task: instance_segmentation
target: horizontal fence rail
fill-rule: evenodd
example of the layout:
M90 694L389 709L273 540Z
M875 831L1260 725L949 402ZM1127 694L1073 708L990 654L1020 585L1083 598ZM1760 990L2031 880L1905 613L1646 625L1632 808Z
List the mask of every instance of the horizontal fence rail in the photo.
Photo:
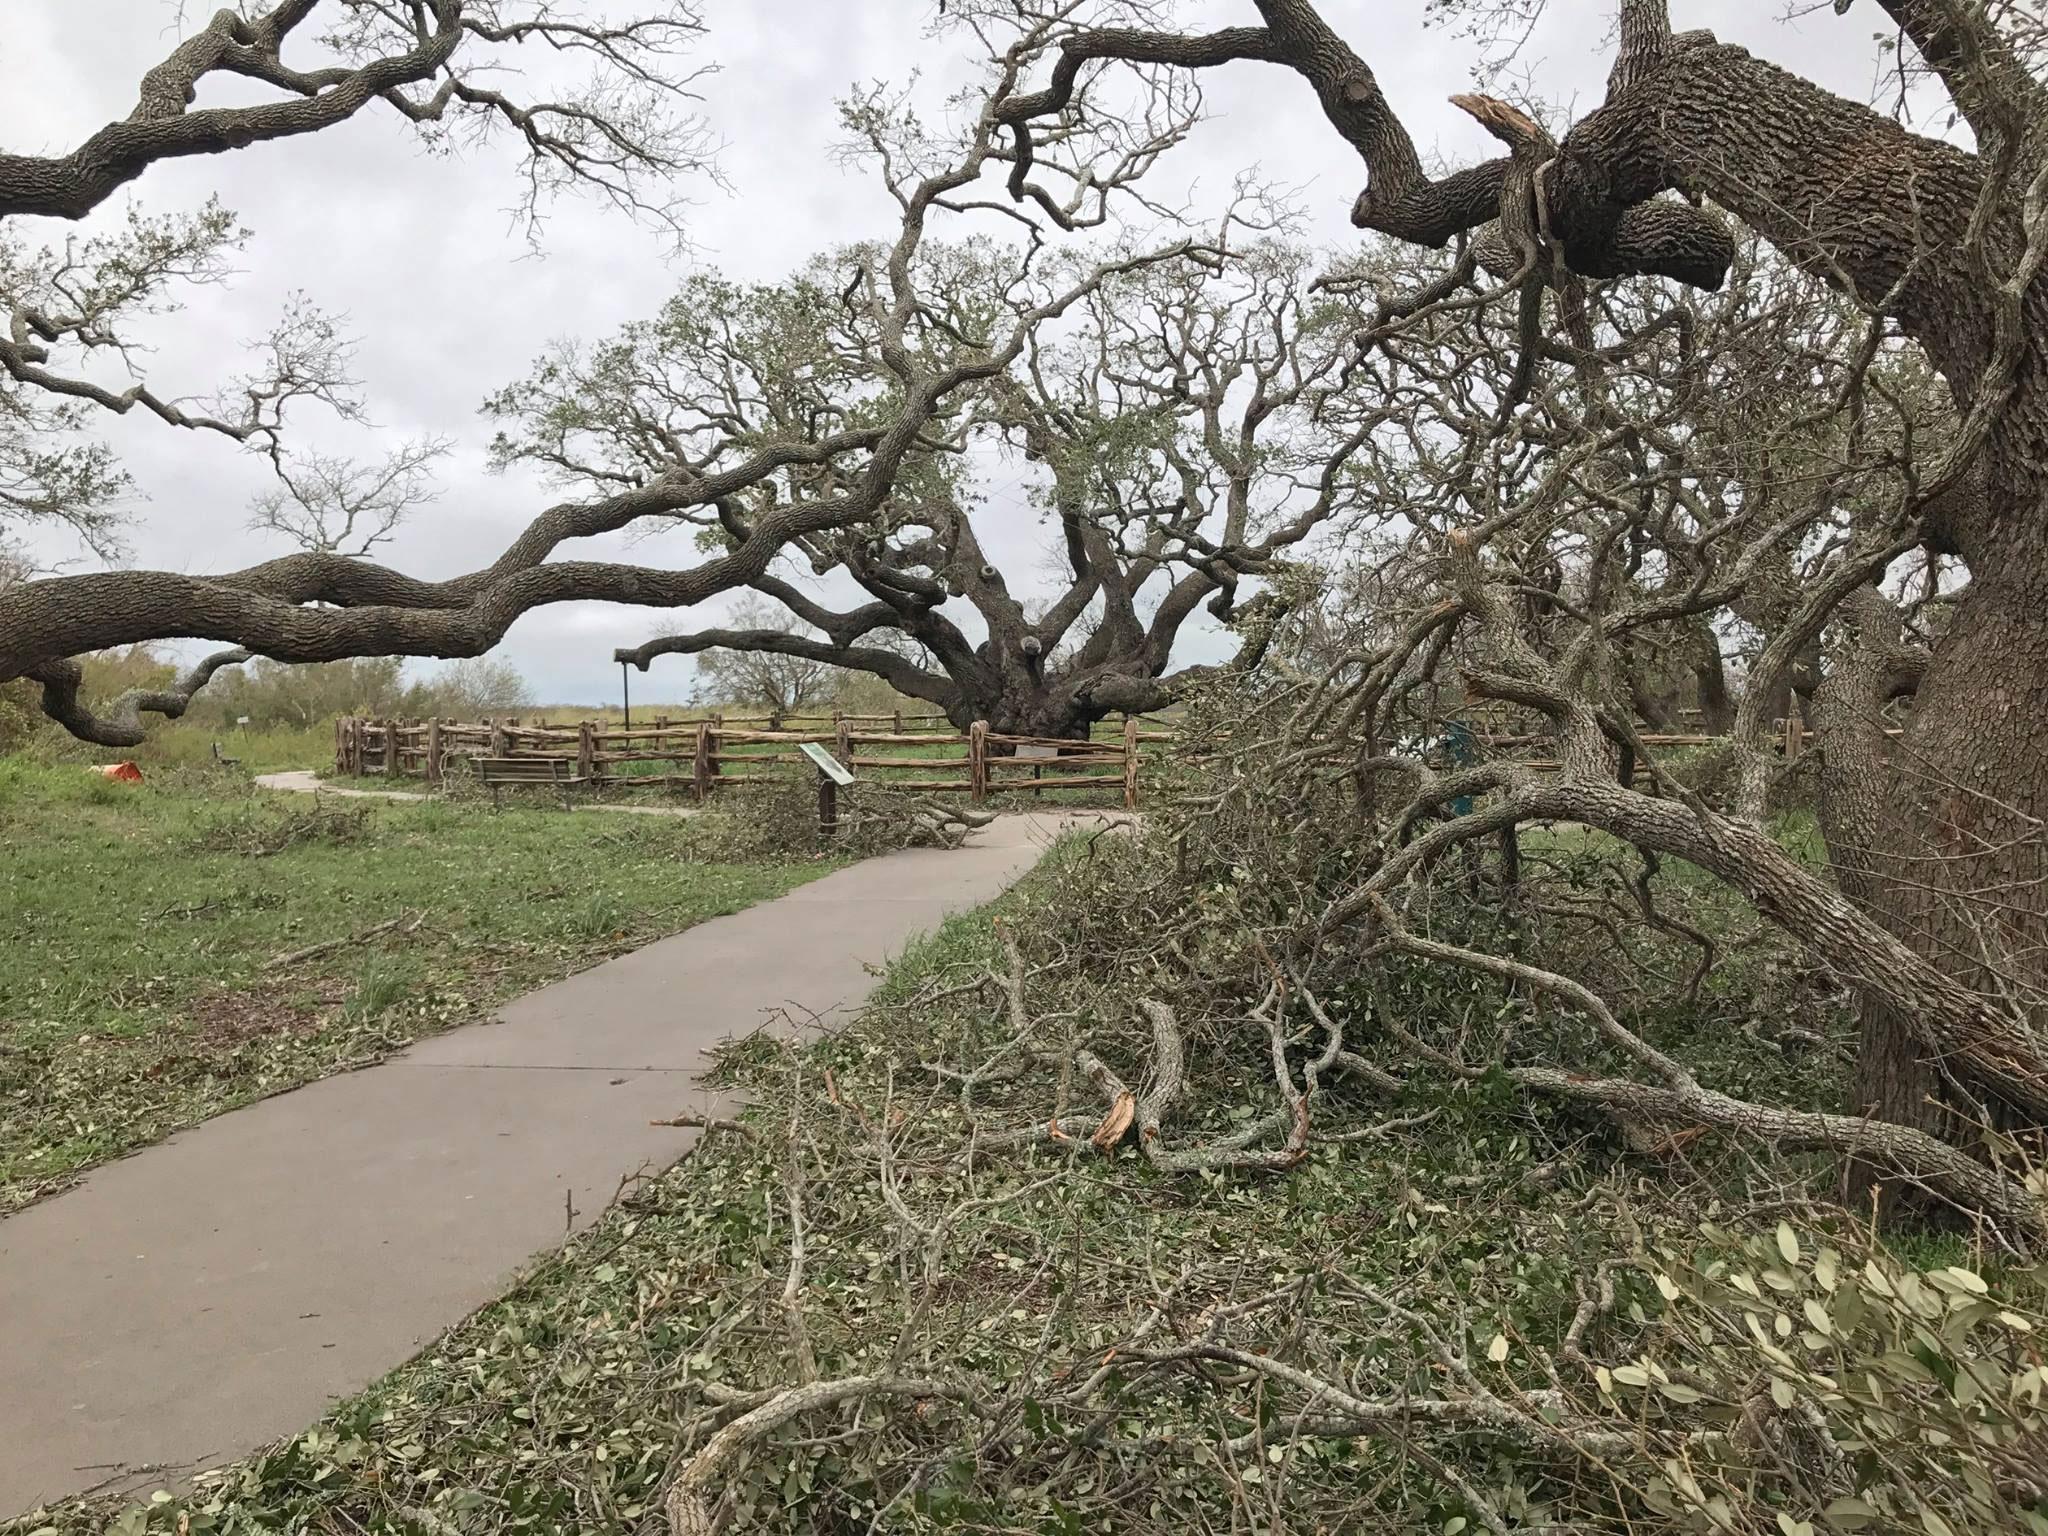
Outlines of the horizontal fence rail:
M817 771L800 749L806 742L824 745L857 774L886 789L965 793L978 805L993 796L1082 790L1115 791L1128 809L1138 805L1142 740L1172 738L1172 732L1141 731L1133 718L1109 739L1047 738L994 733L981 721L958 733L941 717L847 714L834 717L781 716L771 728L763 717L720 717L627 726L589 721L559 725L510 718L481 722L343 717L336 720L335 765L338 775L417 779L438 784L457 763L530 759L563 762L570 770L559 782L597 787L686 791L703 800L721 788L801 780ZM934 718L948 729L928 728Z
M623 725L592 721L562 724L506 718L480 722L343 717L336 721L335 766L340 775L410 778L438 784L451 765L471 760L550 759L569 765L568 782L595 787L662 789L706 798L721 788L803 780L816 770L799 749L808 742L824 745L858 775L884 787L907 791L965 793L977 804L999 795L1083 790L1118 793L1126 807L1136 808L1144 753L1180 740L1179 733L1150 718L1129 717L1112 734L1080 740L996 733L983 721L957 732L944 717L892 714L724 716ZM1512 756L1536 772L1557 771L1561 765L1542 751L1555 737L1507 722L1467 719L1467 744L1487 757ZM1702 748L1728 740L1701 730L1650 730L1636 737L1642 748ZM1813 737L1796 716L1777 723L1776 747L1787 759L1800 757ZM1650 772L1648 763L1633 763L1637 776ZM1433 744L1439 756L1449 737Z

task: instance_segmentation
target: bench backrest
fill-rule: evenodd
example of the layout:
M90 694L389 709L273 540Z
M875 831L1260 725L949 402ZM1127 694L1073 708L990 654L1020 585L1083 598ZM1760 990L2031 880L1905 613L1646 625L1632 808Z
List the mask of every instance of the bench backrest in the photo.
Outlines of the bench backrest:
M554 781L573 776L574 765L561 758L482 758L473 760L473 766L483 780L523 781Z

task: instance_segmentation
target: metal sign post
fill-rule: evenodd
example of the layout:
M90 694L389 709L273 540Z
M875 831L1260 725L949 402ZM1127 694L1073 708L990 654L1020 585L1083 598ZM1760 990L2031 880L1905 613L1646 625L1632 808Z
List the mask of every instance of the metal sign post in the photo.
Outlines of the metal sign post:
M620 664L621 668L623 711L623 723L626 728L630 728L631 724L630 707L630 694L629 663L622 661Z
M800 751L816 765L819 771L819 822L823 834L828 837L833 836L837 826L836 788L855 783L855 774L817 743L806 742L799 744Z

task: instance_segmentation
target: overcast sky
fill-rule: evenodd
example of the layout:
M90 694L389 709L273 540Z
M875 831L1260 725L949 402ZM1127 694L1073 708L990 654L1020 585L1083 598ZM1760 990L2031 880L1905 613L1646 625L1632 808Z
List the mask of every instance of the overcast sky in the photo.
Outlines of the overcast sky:
M418 577L444 578L488 562L539 509L561 496L523 473L488 474L480 399L520 374L551 337L597 338L658 308L683 269L656 234L591 201L555 202L536 251L504 212L518 191L510 149L430 157L393 113L371 110L327 133L151 168L131 192L152 213L194 208L216 193L254 232L232 283L192 293L183 312L147 322L149 380L161 394L209 393L297 292L347 321L374 425L338 430L307 417L306 441L367 460L397 440L439 433L458 445L439 469L442 499L421 511L382 557ZM958 43L928 36L933 0L706 0L704 113L720 141L724 186L698 186L690 260L750 281L778 278L819 248L892 231L891 207L868 172L839 162L835 100L856 83L919 79L936 95L967 76ZM0 20L0 149L59 154L133 106L139 76L177 41L170 0L3 0ZM1213 204L1246 167L1300 190L1316 242L1338 252L1355 239L1345 216L1363 178L1357 158L1324 124L1309 88L1289 73L1246 63L1206 76L1210 121L1164 165L1157 182ZM137 418L104 424L139 485L133 564L198 572L231 569L284 551L281 543L248 530L249 503L268 481L264 464L230 445ZM1477 51L1455 32L1424 29L1425 0L1325 0L1324 13L1367 57L1422 150L1462 164L1496 147L1444 98L1468 86ZM1782 0L1672 0L1676 27L1704 27L1847 95L1869 95L1882 13L1866 0L1838 19L1829 5L1789 21ZM679 614L578 603L536 610L514 626L502 648L546 702L591 703L617 698L612 648L685 627ZM1597 103L1607 69L1608 0L1556 0L1521 61L1546 98ZM1017 496L994 498L977 526L1020 586L1037 576L1042 532ZM591 541L562 553L689 565L692 553L680 537L670 542ZM1183 7L1190 27L1255 20L1251 0L1215 0ZM689 662L667 657L636 690L643 698L687 695ZM13 227L34 243L61 240L74 226L24 219ZM1189 635L1189 656L1216 649L1214 636ZM95 221L120 220L127 204L117 196ZM48 539L37 550L54 559L78 553Z

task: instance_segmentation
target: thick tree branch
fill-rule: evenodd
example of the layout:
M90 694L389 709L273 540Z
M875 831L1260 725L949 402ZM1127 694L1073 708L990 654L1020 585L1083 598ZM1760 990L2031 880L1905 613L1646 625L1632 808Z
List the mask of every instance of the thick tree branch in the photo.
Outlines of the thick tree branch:
M257 55L275 46L314 7L306 2L282 6L270 17L253 22L225 9L144 77L137 105L126 120L105 126L68 154L58 158L0 155L0 216L24 214L79 219L157 161L243 148L253 143L317 132L340 123L391 91L429 79L451 59L462 39L462 0L433 0L431 28L416 47L307 84L317 86L311 95L242 107L190 110L200 79L239 58L239 73L261 76Z
M869 673L884 680L903 694L941 704L949 703L958 690L947 678L926 671L908 660L882 648L819 640L781 630L711 628L687 634L656 638L636 648L617 650L615 659L646 671L654 658L665 655L686 655L724 649L783 655Z
M164 689L129 689L96 712L86 706L80 696L83 674L77 662L67 659L50 662L26 674L30 679L43 685L43 711L75 737L101 746L119 748L141 745L147 735L140 717L147 712L173 720L183 715L193 697L220 669L251 660L250 651L235 649L215 653L194 665Z

